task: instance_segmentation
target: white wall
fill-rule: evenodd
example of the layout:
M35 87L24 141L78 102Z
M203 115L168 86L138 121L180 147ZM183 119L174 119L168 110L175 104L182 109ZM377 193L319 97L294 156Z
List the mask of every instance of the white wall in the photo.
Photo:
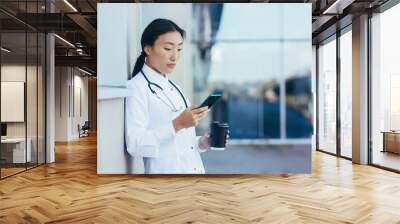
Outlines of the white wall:
M191 4L168 4L168 8L166 4L104 4L100 3L98 7L98 85L99 89L98 112L98 152L97 156L98 160L98 164L97 169L99 174L144 173L142 158L133 158L126 152L124 144L124 98L103 99L104 95L101 90L113 87L116 93L118 87L125 87L127 79L132 71L137 57L141 51L140 40L144 28L153 20L157 18L165 18L170 19L186 30L188 39L190 39L191 31L191 13ZM190 44L187 40L184 44L185 51L173 74L170 75L171 79L181 86L188 97L192 99L192 73Z
M97 139L97 172L100 174L125 173L133 173L133 169L141 173L140 167L143 165L139 159L135 162L126 152L124 145L124 98L118 98L101 100L102 94L102 88L111 87L125 87L129 75L133 69L135 61L140 50L140 38L137 34L139 23L139 11L138 4L106 4L98 3L98 19L97 52L98 86L99 96L97 111L98 120Z
M55 92L55 141L68 141L68 130L67 119L69 115L68 112L69 103L68 102L69 98L68 93L69 80L68 73L68 67L56 67L55 70L56 75L55 78L55 87L56 85Z
M75 68L69 67L56 67L55 87L55 141L68 141L79 138L78 128L78 124L83 125L88 119L88 78L83 76L83 73ZM82 114L79 110L79 105L82 105Z
M34 74L36 77L36 67L30 66L25 67L24 65L11 64L13 65L2 65L1 72L1 81L11 81L26 82L25 77L27 72L30 85L36 85L36 81L31 80L32 78L28 76ZM28 109L27 114L27 119L29 123L28 126L28 135L34 131L36 132L36 124L32 124L32 121L36 121L37 118L36 113L32 113L32 111L36 111L36 88L27 88L27 104L32 107ZM7 133L8 137L25 137L25 130L26 122L7 122ZM1 110L6 110L9 108L1 108ZM35 104L29 105L31 102L35 102Z
M70 135L71 135L73 139L79 138L78 125L78 123L81 127L85 122L86 121L88 121L88 77L86 76L82 76L83 73L82 73L75 69L74 72L74 83L73 81L74 90L72 98L74 99L73 105L74 105L71 122L71 130ZM81 111L78 110L81 109ZM80 93L79 92L80 89ZM79 97L80 94L80 98Z

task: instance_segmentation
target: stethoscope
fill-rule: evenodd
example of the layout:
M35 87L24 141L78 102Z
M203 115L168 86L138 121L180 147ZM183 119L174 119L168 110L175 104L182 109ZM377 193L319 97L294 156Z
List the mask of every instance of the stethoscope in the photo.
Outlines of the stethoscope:
M142 70L140 71L146 80L148 84L148 87L152 93L166 105L171 108L172 112L177 112L179 111L171 100L165 93L163 90L163 88L157 84L149 81L149 80L143 71ZM188 106L186 100L182 93L177 87L171 80L168 80L171 84L179 93L184 102L186 109ZM168 100L169 104L157 94L157 92L151 87L152 85L160 89L165 98Z

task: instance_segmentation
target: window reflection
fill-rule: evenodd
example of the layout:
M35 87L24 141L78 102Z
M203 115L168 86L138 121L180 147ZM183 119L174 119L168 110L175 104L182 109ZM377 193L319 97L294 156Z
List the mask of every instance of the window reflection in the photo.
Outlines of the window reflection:
M199 103L211 92L219 92L223 94L223 99L214 106L211 119L230 123L231 138L236 139L275 139L282 140L295 138L308 139L312 133L311 60L311 35L303 21L307 21L308 17L307 10L295 10L294 5L286 4L267 5L261 4L247 5L243 7L239 4L213 4L208 10L211 21L208 28L205 18L207 14L207 6L203 5L194 7L194 15L195 25L192 43L193 49L199 49L193 55L194 69L195 103ZM210 120L204 120L200 129L206 129ZM266 21L263 25L254 21ZM237 32L239 26L241 31Z

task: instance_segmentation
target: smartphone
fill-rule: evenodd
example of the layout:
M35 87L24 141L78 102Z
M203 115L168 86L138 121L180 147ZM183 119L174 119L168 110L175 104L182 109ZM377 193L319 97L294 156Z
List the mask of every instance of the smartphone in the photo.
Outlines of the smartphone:
M222 95L218 93L213 93L215 94L210 94L203 102L198 108L205 107L203 106L208 106L208 108L211 108L212 105L222 97Z

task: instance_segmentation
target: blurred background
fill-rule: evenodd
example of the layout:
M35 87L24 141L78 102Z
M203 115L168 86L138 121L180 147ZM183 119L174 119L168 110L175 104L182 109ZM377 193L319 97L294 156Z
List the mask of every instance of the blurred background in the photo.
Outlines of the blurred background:
M311 78L311 36L310 9L309 5L271 4L193 4L192 8L193 16L190 46L192 52L193 74L193 98L195 104L199 104L212 92L222 93L223 97L213 108L211 115L199 125L197 134L203 134L211 121L225 122L230 125L231 143L225 152L217 152L211 151L202 155L207 173L250 173L309 172L311 159L311 136L313 132Z
M232 139L268 139L279 140L284 143L291 139L299 139L308 140L312 133L311 57L310 19L310 11L307 4L302 6L286 4L192 4L193 15L191 43L193 70L193 97L197 105L211 92L219 92L223 94L223 100L214 107L211 119L230 123ZM200 125L200 130L207 128L208 120Z

